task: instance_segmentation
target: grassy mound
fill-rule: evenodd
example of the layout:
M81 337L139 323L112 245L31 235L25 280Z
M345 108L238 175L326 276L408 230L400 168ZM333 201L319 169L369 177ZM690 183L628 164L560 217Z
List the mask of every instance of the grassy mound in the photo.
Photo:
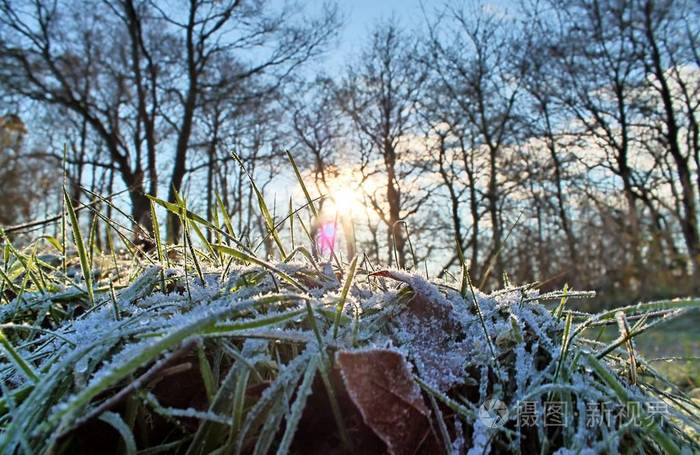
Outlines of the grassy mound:
M634 450L677 453L685 446L697 451L698 405L656 373L633 349L631 336L699 304L696 300L646 303L592 316L567 310L560 295L539 296L527 288L512 288L487 296L463 283L430 282L421 276L399 271L368 272L355 262L342 268L317 263L297 248L282 263L270 264L233 247L220 246L211 257L197 251L197 264L189 257L176 257L170 267L127 265L98 273L92 304L84 287L53 288L63 278L50 264L15 251L15 260L6 262L4 293L17 294L0 308L3 326L3 379L1 452L91 452L118 447L125 452L252 453L323 453L350 450L379 453L427 453L436 449L455 453L603 451ZM588 329L617 322L624 336L609 346L588 337ZM120 274L129 284L118 291L98 287ZM34 277L45 288L36 290L29 284ZM554 300L554 309L541 304Z
M700 306L696 299L644 303L592 315L571 310L566 300L589 294L568 292L540 295L532 286L512 287L487 295L472 288L466 269L458 282L431 280L411 272L373 268L367 260L317 262L309 251L292 243L288 252L261 199L263 214L282 261L272 263L260 258L234 236L228 214L222 209L223 230L186 210L185 205L155 201L181 216L185 234L181 246L164 247L157 235L142 248L129 241L121 226L104 219L123 241L130 255L99 255L92 241L85 243L69 200L65 217L72 227L75 255L56 239L39 240L20 251L6 238L0 272L0 372L2 379L0 453L365 453L613 453L617 452L676 453L699 451L700 404L662 376L635 349L634 340L646 330ZM597 341L613 325L620 334L611 344ZM57 256L36 254L47 242L60 252ZM214 243L202 234L210 228Z

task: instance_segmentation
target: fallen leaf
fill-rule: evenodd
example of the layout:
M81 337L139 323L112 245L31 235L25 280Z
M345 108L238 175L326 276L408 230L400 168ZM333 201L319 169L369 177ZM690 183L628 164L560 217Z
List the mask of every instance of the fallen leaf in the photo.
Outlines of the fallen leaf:
M395 320L394 333L399 344L407 348L420 376L443 392L462 382L464 377L464 366L467 359L464 353L468 347L463 343L464 329L456 316L452 303L445 297L435 285L420 277L397 271L381 270L370 275L389 278L406 284L411 288L413 295L406 305L405 309Z
M459 326L452 313L452 307L440 293L434 285L425 280L421 280L417 277L404 274L400 272L385 270L380 270L369 275L389 278L407 284L412 290L414 295L408 303L407 306L408 311L420 319L426 319L431 318L440 321L443 331L450 333L454 333L459 330Z
M408 364L402 355L394 351L378 349L358 351L340 351L336 353L336 360L350 398L361 413L364 421L386 445L389 453L395 455L403 455L423 453L440 448L431 427L430 412L423 399L420 388L414 381Z

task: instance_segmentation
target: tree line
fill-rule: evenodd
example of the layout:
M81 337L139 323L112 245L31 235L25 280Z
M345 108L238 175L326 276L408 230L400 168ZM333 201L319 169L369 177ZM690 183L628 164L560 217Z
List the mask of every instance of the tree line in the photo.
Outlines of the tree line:
M12 115L27 119L22 141L3 140L3 156L42 159L56 170L64 163L75 204L91 199L83 187L104 195L128 188L130 216L149 227L148 193L175 202L180 192L209 217L218 203L234 213L237 232L248 240L267 232L246 177L252 175L269 198L275 196L274 177L289 171L285 150L290 150L317 194L332 193L335 185L349 185L359 196L365 213L352 213L358 241L371 260L444 274L456 271L462 253L475 283L488 287L539 280L549 287L571 286L598 290L613 298L633 295L651 297L697 292L700 275L700 237L698 217L700 179L700 3L688 0L527 0L508 12L476 3L449 2L423 10L423 25L416 30L389 19L377 22L361 44L362 52L330 74L318 71L343 26L343 11L333 4L303 9L297 4L239 0L162 3L149 0L93 1L2 1L0 5L0 92ZM166 226L169 241L180 239L179 224L171 217ZM281 220L288 212L285 201L275 199L275 216ZM233 150L245 169L230 156Z

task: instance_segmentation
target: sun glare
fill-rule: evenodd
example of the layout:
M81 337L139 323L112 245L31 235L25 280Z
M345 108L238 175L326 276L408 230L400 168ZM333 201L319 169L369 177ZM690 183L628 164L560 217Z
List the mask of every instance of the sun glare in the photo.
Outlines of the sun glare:
M331 167L327 172L324 185L317 185L318 191L315 196L322 196L322 200L317 206L320 210L318 222L322 224L327 222L338 223L339 225L360 223L370 221L375 222L379 220L374 209L368 205L367 195L373 195L377 197L377 191L381 191L381 182L374 176L368 177L362 175L357 169ZM305 197L299 186L294 197L302 199ZM326 235L328 239L337 235L333 232L333 235ZM308 176L309 181L314 176ZM343 237L340 231L338 236ZM339 227L339 231L344 230Z
M350 257L354 256L355 240L355 222L364 220L368 213L363 195L367 189L361 182L366 184L366 180L348 170L335 173L332 178L327 178L325 187L319 190L324 196L319 217L316 221L316 229L315 238L317 250L323 254L328 254L340 249Z
M331 189L330 196L330 200L333 206L333 209L341 215L352 215L352 213L362 206L358 194L359 190L355 190L349 186L339 184L336 188Z

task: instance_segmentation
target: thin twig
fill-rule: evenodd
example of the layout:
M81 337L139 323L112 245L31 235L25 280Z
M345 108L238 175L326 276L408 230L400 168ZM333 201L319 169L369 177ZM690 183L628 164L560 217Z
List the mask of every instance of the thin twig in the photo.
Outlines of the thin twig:
M11 233L21 231L49 224L61 220L62 213L40 220L33 221L21 224L6 227L4 230L7 234ZM77 212L83 209L89 208L102 202L98 200L94 200L90 202L81 204L73 209ZM128 187L127 189L111 194L106 198L110 198L118 196L131 190Z

